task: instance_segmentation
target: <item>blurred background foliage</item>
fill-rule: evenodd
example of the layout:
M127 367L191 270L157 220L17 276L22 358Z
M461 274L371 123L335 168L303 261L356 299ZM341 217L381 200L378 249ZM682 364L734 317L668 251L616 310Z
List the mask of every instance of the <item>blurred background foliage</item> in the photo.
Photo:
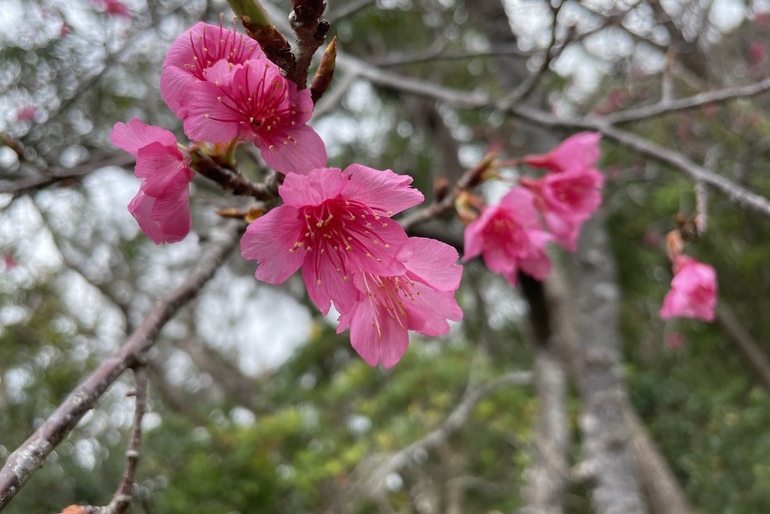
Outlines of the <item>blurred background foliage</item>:
M435 340L413 339L406 357L392 370L370 369L313 309L296 279L280 289L253 281L253 267L234 257L196 303L166 328L151 356L151 405L133 512L204 513L291 512L449 512L459 496L463 512L512 512L522 506L521 487L529 459L536 399L529 386L505 386L479 401L467 423L437 448L424 452L374 486L369 477L395 453L441 425L469 387L532 365L532 348L525 303L503 281L486 273L477 262L468 263L459 297L466 318L446 337ZM139 232L124 207L137 188L130 169L113 167L44 190L0 197L0 408L0 460L16 448L89 370L115 349L159 297L181 279L218 221L214 209L236 203L197 178L192 186L195 233L175 247L156 247ZM624 353L631 399L697 510L712 513L770 513L770 397L746 366L721 325L682 320L663 322L657 314L672 276L664 248L665 234L677 226L673 215L694 213L693 184L679 173L604 140L601 166L607 177L605 208L619 272ZM224 2L127 0L131 18L109 15L98 1L10 1L0 38L0 131L23 144L23 153L0 147L1 180L23 180L116 157L107 137L111 125L134 116L184 134L158 93L159 66L171 41L196 21L230 17ZM313 123L329 147L330 165L344 167L353 161L415 175L415 184L430 197L434 177L455 178L493 146L514 157L531 151L517 135L521 124L483 111L457 110L339 74L331 89L348 87L339 105ZM501 65L472 16L473 2L442 0L329 1L333 32L342 51L396 72L463 90L502 94ZM133 404L130 379L122 379L57 450L6 511L12 513L57 512L70 503L105 504L119 483ZM637 133L683 152L762 194L770 194L767 103L759 96L676 113L633 124ZM766 353L770 355L770 277L766 272L770 223L711 192L707 237L688 246L689 253L718 270L720 303L728 307ZM585 67L594 70L593 85L568 72L546 74L539 89L556 110L579 114L651 102L660 94L661 70L638 74L660 58L641 40L622 53L588 51L601 45L577 42ZM761 2L751 2L740 25L708 37L707 64L732 62L714 85L767 76L767 56L752 60L745 52L757 43L767 48L768 34L758 27ZM520 40L515 54L544 45L538 23L524 30L518 25ZM508 14L539 20L538 2L513 1ZM574 486L567 503L568 512L589 512L585 489ZM576 31L611 12L599 6L592 15L574 7ZM677 97L698 92L692 81L673 78ZM429 56L416 62L394 63L415 53ZM576 438L577 409L570 406L570 422ZM35 107L31 118L19 114L24 107ZM224 320L214 308L235 313ZM276 5L288 13L289 1Z

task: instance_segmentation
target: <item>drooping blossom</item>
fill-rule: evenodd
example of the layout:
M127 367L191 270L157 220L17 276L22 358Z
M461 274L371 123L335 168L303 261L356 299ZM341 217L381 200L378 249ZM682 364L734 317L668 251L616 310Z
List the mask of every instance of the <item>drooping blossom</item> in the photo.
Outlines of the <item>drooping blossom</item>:
M157 244L178 242L188 234L191 227L191 218L188 185L194 175L189 166L189 156L177 149L177 140L171 132L162 128L148 125L135 118L127 123L116 123L110 135L114 145L127 151L136 158L135 175L142 180L139 191L129 204L129 210L135 218L143 232Z
M406 232L390 216L422 202L425 197L411 186L412 177L399 175L389 170L381 171L353 163L343 171L336 168L321 168L310 171L307 175L289 174L278 190L284 203L250 224L240 244L243 258L257 261L256 278L274 284L281 283L301 267L308 293L323 314L327 314L333 301L339 312L350 310L357 298L357 291L352 281L354 273L364 271L374 275L397 276L405 273L405 268L398 256L407 239Z
M98 8L103 9L106 14L119 17L131 18L131 14L126 5L119 0L91 0L91 3Z
M575 251L579 232L583 222L591 216L601 205L601 190L604 180L602 175L595 169L588 167L577 167L556 173L549 173L537 180L525 177L520 179L520 183L535 195L535 206L540 210L549 229L557 242L569 251Z
M325 147L319 135L305 123L311 118L313 105L309 89L298 90L297 85L283 77L278 67L263 55L242 64L233 65L222 60L205 70L204 75L206 79L191 86L184 99L179 113L184 122L185 133L192 139L216 142L225 142L236 139L253 142L260 150L262 157L269 166L279 172L305 174L310 170L326 165L327 157Z
M382 276L363 271L355 274L353 281L357 290L357 299L351 308L339 316L338 334L349 327L351 344L360 356L371 366L376 366L379 361L388 369L396 364L406 351L409 342L408 331L413 330L428 336L446 335L450 328L446 320L460 321L463 314L455 299L455 291L459 286L463 268L456 264L458 257L456 250L447 244L432 239L412 237L398 255L404 266L406 272L393 276Z
M552 240L552 236L541 229L532 195L522 188L514 188L503 197L498 205L486 207L478 218L468 225L465 230L465 254L462 260L467 261L483 253L484 262L491 271L503 275L511 285L516 285L518 269L539 280L544 280L551 268L551 262L544 249L547 242Z
M699 262L692 258L684 255L679 255L674 262L674 277L671 283L671 290L666 294L660 313L661 318L666 319L674 317L683 317L696 318L706 321L713 321L715 314L717 283L715 270L712 266Z
M552 172L560 172L577 168L592 168L600 158L599 142L601 134L593 132L580 132L569 137L548 153L537 155L527 155L521 161L534 167L547 169Z
M253 58L257 58L262 52L258 44L253 40L233 30L207 23L199 22L181 35L172 44L164 61L160 84L163 97L170 109L178 115L181 107L181 100L187 94L189 87L198 82L206 80L203 72L221 60L233 65L242 64Z

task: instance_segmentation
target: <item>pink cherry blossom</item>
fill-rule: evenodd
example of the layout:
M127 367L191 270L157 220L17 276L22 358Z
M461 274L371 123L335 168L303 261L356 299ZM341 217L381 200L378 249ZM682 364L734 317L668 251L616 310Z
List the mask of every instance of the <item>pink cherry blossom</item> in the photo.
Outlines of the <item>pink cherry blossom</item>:
M686 256L681 255L676 258L674 265L674 277L671 283L671 289L666 295L660 313L661 318L666 319L674 317L685 317L696 318L706 321L713 321L715 314L717 283L716 273L713 267Z
M470 223L465 231L465 254L462 260L467 261L483 253L484 261L490 270L504 276L511 285L515 285L517 281L517 272L519 268L524 272L539 280L545 279L551 268L551 262L544 250L546 243L552 239L551 235L541 229L532 195L522 188L514 188L504 196L498 205L486 207L479 218Z
M306 124L312 113L313 105L310 91L306 89L300 91L295 84L282 76L278 67L263 56L259 57L234 66L223 59L204 72L205 80L191 86L183 102L179 114L184 121L185 132L192 139L214 142L226 142L236 138L252 142L260 149L262 157L271 168L283 173L306 173L310 170L326 165L327 156L324 144L316 132Z
M176 39L170 48L164 62L161 77L161 92L170 109L179 115L182 99L193 84L205 80L204 73L207 69L222 60L229 64L242 64L250 59L258 57L262 52L259 46L254 40L232 30L227 29L222 26L199 22Z
M129 210L137 221L140 227L156 244L177 242L183 239L189 232L191 225L188 185L194 175L189 166L189 156L178 150L176 138L171 132L159 127L147 125L135 118L127 123L116 123L110 135L114 145L127 151L136 158L135 175L142 180L139 191L129 204Z
M404 264L396 257L407 242L406 232L390 216L422 202L425 197L410 185L413 178L396 174L390 170L380 171L353 163L343 172L336 168L321 168L310 171L307 175L289 174L278 191L285 203L250 224L240 244L243 258L257 261L256 278L274 284L282 283L301 266L309 295L323 314L327 314L333 301L340 312L349 310L358 297L352 280L353 274L362 270L375 275L397 276L405 272Z
M569 251L575 251L579 232L583 222L601 206L601 189L604 180L602 175L596 169L579 167L556 173L549 173L539 179L524 178L520 179L520 183L535 195L535 205L542 213L547 226L554 236L556 241Z
M523 162L537 168L545 168L555 173L577 168L592 168L600 158L599 142L601 134L593 132L581 132L571 136L549 152L541 155L529 155L522 158Z
M456 264L458 254L454 248L436 240L415 237L410 239L399 254L399 259L404 263L405 273L393 276L380 276L363 271L354 275L354 283L358 294L353 307L339 316L338 334L350 326L352 346L369 365L376 366L379 361L388 369L396 364L407 350L409 329L426 335L435 336L446 334L450 328L446 320L460 321L463 315L455 299L455 292L460 283L463 268Z

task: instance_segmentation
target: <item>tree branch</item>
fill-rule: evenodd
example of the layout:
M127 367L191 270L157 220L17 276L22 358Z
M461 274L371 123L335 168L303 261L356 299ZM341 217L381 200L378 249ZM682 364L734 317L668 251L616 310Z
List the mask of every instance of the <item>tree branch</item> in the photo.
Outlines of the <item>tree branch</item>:
M153 309L142 325L129 336L121 348L111 357L106 360L72 392L36 431L18 448L10 455L0 473L0 509L4 508L38 469L43 465L45 459L51 452L70 432L117 378L128 368L140 363L140 356L153 346L156 337L162 328L180 308L197 295L205 283L209 280L236 244L242 229L242 223L229 221L224 229L213 234L214 241L185 281L174 291Z
M717 309L717 314L716 321L727 337L739 350L745 362L754 375L757 380L759 380L766 389L770 390L770 361L761 348L735 316L729 308L722 301Z
M742 86L736 86L698 94L689 97L676 100L664 101L646 106L633 108L606 115L601 118L604 123L617 124L646 119L661 115L702 106L713 103L719 103L734 99L752 97L770 90L770 78L755 83Z

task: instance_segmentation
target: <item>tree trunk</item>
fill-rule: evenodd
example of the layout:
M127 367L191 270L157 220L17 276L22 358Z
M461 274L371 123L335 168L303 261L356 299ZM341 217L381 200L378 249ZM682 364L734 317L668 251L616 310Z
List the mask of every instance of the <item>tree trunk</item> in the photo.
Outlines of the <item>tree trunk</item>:
M630 436L624 421L624 407L627 402L627 393L622 371L618 330L618 311L619 293L615 275L615 269L603 220L599 214L584 224L575 261L575 299L578 307L577 330L580 354L578 360L578 387L582 403L580 422L586 461L592 472L593 486L591 497L594 512L598 514L631 514L647 512L638 480L630 445Z

